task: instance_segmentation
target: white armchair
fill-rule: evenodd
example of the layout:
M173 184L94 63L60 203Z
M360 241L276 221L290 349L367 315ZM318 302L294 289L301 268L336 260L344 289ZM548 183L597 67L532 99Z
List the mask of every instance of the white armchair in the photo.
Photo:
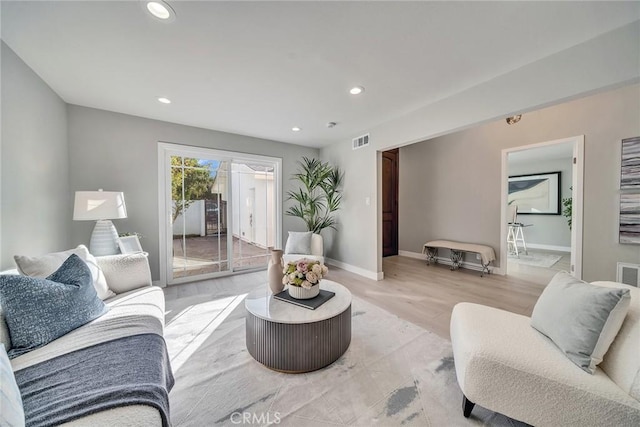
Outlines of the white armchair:
M536 426L623 426L640 425L640 359L637 352L640 347L640 290L620 283L606 282L593 282L599 286L631 289L631 305L620 331L593 375L585 372L568 359L550 340L532 328L528 317L477 304L459 303L454 307L451 319L451 337L457 379L463 394L463 415L469 418L475 404Z
M311 249L310 254L292 253L285 253L282 258L283 258L283 263L287 263L303 258L305 258L318 261L322 264L324 264L323 247L323 237L319 234L312 234L311 239Z

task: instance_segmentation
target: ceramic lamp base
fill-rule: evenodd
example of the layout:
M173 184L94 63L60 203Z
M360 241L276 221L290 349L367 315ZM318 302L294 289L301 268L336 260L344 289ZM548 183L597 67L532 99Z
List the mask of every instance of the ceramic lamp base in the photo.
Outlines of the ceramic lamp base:
M117 231L111 220L98 220L95 226L91 237L89 250L92 255L97 256L101 256L118 254L119 250L117 241L118 237Z

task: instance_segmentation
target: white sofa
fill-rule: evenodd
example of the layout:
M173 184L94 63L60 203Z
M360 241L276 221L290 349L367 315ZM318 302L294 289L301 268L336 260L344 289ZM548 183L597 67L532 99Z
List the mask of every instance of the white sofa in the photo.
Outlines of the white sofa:
M142 253L134 255L119 255L104 257L97 257L98 263L103 271L109 287L116 295L103 301L110 307L106 314L42 347L12 359L11 362L14 372L67 353L107 341L129 336L152 333L162 336L164 327L164 295L162 289L152 285L147 258ZM162 422L159 411L151 406L141 405L130 405L99 412L70 422L64 425L73 426L88 426L111 427L116 425L137 426L161 426ZM0 306L0 340L5 346L7 350L11 348L10 336Z
M304 258L316 261L318 261L322 264L324 264L323 248L323 239L321 235L313 233L311 237L311 254L284 254L282 258L284 264Z
M530 318L501 310L476 304L460 303L454 307L451 320L451 335L457 379L464 395L463 402L464 416L469 416L475 404L538 427L551 426L640 426L640 289L613 282L596 282L592 284L608 287L625 287L631 290L631 306L620 331L593 376L574 364L548 339L530 326Z

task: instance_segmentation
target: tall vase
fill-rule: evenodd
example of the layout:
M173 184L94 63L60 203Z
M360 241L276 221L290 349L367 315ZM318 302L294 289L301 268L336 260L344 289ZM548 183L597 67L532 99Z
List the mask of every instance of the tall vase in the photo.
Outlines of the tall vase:
M267 270L268 274L268 278L269 286L273 294L276 294L280 292L284 289L284 285L282 282L283 276L283 272L282 257L283 251L276 249L272 249L271 253L272 257L269 261Z

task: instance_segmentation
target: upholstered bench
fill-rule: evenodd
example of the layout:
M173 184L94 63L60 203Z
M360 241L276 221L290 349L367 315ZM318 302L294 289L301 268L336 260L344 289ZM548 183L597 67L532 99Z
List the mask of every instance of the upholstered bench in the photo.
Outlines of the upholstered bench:
M460 267L465 252L476 253L480 255L482 268L481 277L486 273L490 274L489 264L496 259L495 253L492 247L486 245L452 241L446 240L434 240L424 244L422 253L426 255L426 259L428 266L432 262L437 263L438 248L450 249L450 258L452 263L451 270L456 270Z

